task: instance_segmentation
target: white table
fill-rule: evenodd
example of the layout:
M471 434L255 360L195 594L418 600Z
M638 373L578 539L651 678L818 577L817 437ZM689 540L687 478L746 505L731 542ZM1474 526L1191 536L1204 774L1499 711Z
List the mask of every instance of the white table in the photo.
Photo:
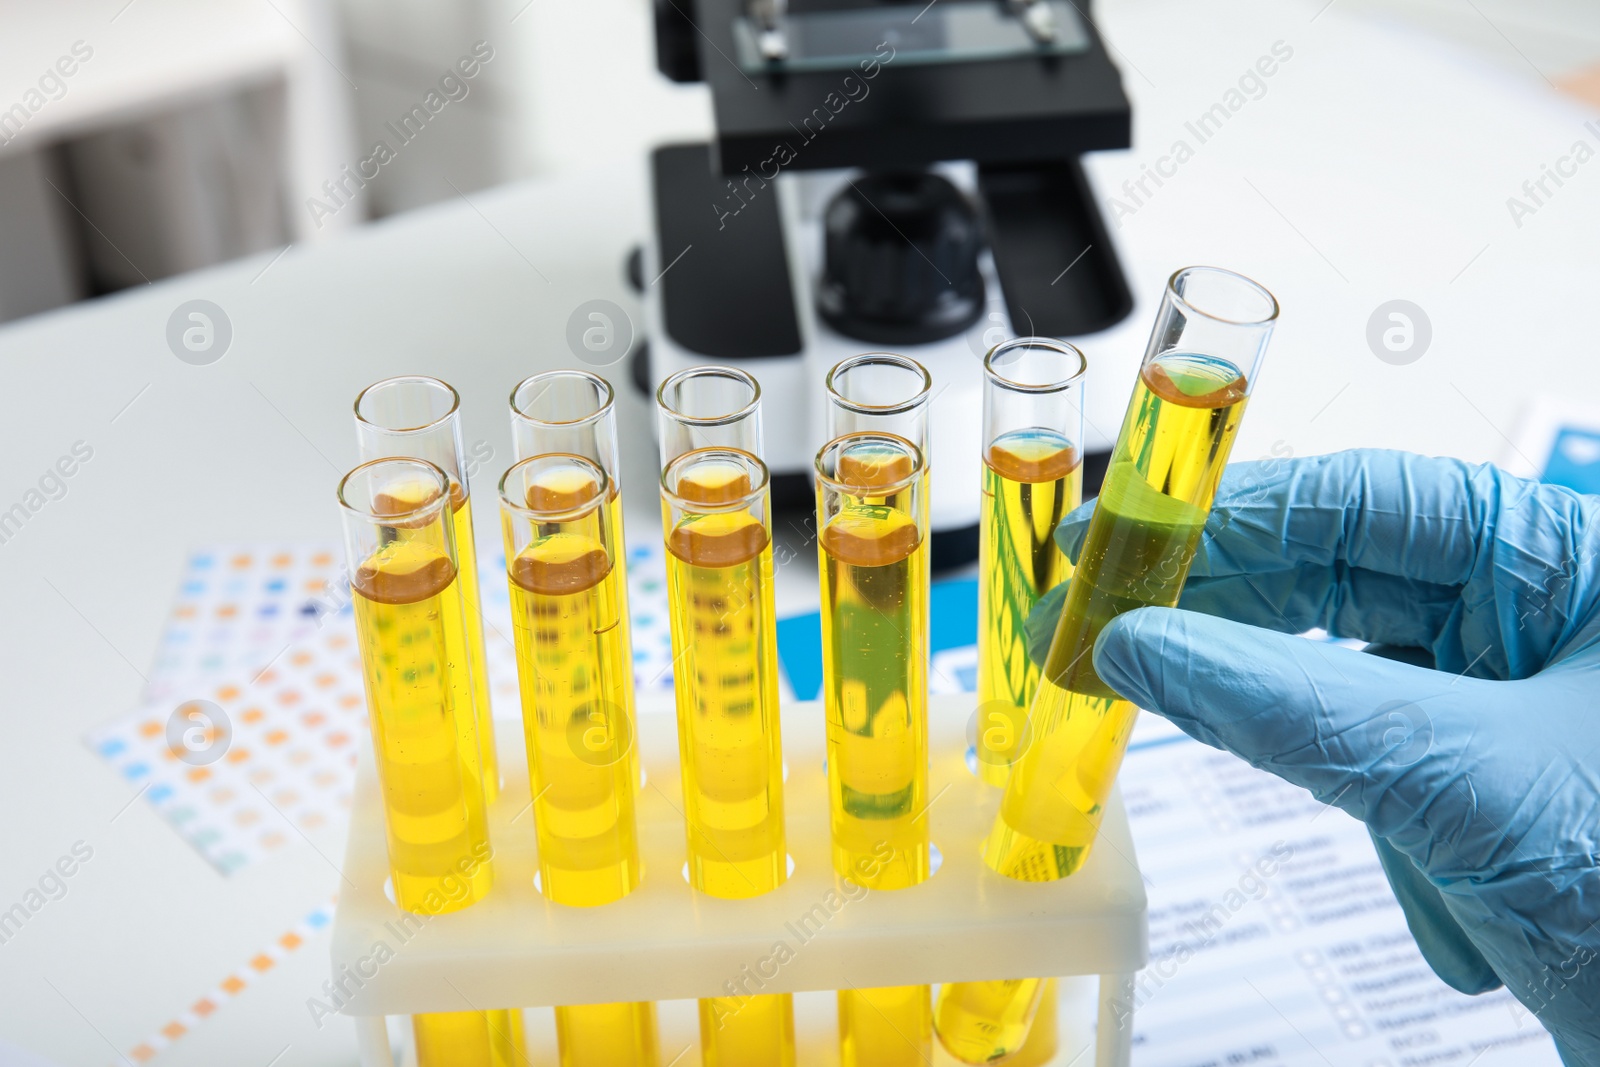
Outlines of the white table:
M337 531L331 493L339 470L353 462L348 405L359 387L386 374L419 370L443 374L464 393L466 436L496 449L477 489L487 493L509 454L503 403L513 381L536 370L570 363L564 323L581 301L605 297L633 310L619 264L644 221L643 167L498 190L374 226L323 246L227 266L0 328L4 420L0 420L1 512L79 439L95 456L0 551L0 675L6 682L0 800L10 817L0 862L0 909L7 907L80 838L95 855L0 953L0 1037L69 1064L103 1064L164 1023L333 890L337 876L305 843L222 880L80 741L85 730L134 704L187 549L215 539L330 537ZM1418 40L1378 33L1318 5L1157 3L1121 8L1106 29L1119 48L1136 111L1138 148L1097 158L1091 169L1107 194L1153 160L1280 38L1295 49L1260 99L1249 102L1116 232L1140 302L1131 322L1085 344L1096 366L1090 420L1110 428L1120 414L1161 281L1174 266L1209 261L1246 271L1279 294L1285 316L1235 455L1244 459L1287 448L1300 455L1365 444L1488 460L1502 455L1523 403L1540 391L1571 392L1595 380L1586 316L1600 279L1592 238L1600 228L1600 162L1591 162L1518 230L1504 201L1579 138L1600 144L1578 108ZM267 1063L336 1064L354 1059L353 1034L340 1023L315 1029L304 1003L327 975L321 948L295 954L161 1056L159 1064ZM216 301L233 322L233 346L218 363L198 368L176 360L163 339L169 313L194 297ZM1433 320L1433 347L1408 367L1380 362L1363 340L1369 314L1392 297L1416 301ZM621 388L627 486L651 484L645 401ZM633 494L633 524L649 523L654 499ZM331 857L343 853L337 829L314 840Z

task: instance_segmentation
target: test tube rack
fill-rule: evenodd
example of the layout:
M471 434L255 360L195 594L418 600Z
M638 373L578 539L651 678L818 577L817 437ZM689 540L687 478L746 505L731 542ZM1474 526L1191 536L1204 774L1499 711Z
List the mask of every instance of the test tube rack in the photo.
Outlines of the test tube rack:
M1131 1052L1133 975L1148 961L1146 896L1120 794L1112 794L1095 848L1081 871L1061 882L1034 884L1005 879L983 865L981 848L1001 795L968 769L966 732L975 707L972 695L947 695L929 699L931 837L943 861L929 881L905 890L869 892L839 884L831 868L823 707L799 702L782 708L788 847L794 866L788 882L769 894L742 901L717 900L691 889L684 874L686 859L675 718L666 714L639 715L637 733L646 780L637 806L645 878L624 900L594 909L551 904L535 889L536 848L522 731L502 723L499 753L505 787L489 812L496 885L486 899L460 912L408 920L385 893L388 872L381 797L371 754L363 747L352 804L350 832L332 938L333 974L355 973L361 980L341 1010L356 1017L363 1067L393 1067L386 1015L630 1001L658 1001L730 995L724 984L758 970L762 994L1039 976L1099 976L1096 1067L1128 1067Z

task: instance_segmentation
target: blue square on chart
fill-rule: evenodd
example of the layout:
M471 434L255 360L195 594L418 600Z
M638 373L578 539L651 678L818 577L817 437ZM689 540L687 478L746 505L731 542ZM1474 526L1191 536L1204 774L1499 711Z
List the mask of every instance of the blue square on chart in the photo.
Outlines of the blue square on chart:
M1573 489L1581 493L1600 495L1600 432L1572 427L1561 427L1558 432L1550 452L1543 477L1544 481Z
M265 583L266 590L270 592L281 592L286 588L286 584L285 580L280 578L271 580Z
M191 559L190 564L191 569L200 570L207 569L211 567L213 563L213 557L206 555L196 555Z
M183 587L183 592L187 594L198 594L204 592L207 584L203 581L196 580L194 581L186 582Z

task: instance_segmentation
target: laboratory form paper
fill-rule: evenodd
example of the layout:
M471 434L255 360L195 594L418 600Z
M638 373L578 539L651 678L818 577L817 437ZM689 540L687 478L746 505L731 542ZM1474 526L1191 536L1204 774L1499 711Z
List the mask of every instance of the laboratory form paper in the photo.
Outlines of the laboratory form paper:
M1503 989L1472 998L1453 991L1435 976L1417 950L1362 824L1274 776L1189 738L1155 715L1141 713L1120 780L1150 898L1150 964L1138 977L1133 999L1137 1067L1561 1067L1553 1043L1534 1017ZM1069 1064L1075 1048L1064 1048L1056 1063Z

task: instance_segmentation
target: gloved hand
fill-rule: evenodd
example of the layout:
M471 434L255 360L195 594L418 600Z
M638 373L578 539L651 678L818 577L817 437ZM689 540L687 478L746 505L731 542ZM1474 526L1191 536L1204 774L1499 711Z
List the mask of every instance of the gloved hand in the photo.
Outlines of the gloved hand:
M1468 993L1505 986L1551 1030L1566 1064L1600 1065L1600 498L1519 479L1491 467L1382 451L1354 451L1299 460L1273 460L1229 466L1178 609L1142 608L1117 617L1098 638L1093 660L1100 677L1135 704L1161 714L1200 741L1238 754L1367 823L1424 957L1445 982ZM1289 635L1312 629L1430 654L1436 670ZM1065 592L1057 590L1038 605L1028 625L1034 649L1047 642ZM1090 510L1087 504L1064 521L1057 539L1070 558L1080 549Z

